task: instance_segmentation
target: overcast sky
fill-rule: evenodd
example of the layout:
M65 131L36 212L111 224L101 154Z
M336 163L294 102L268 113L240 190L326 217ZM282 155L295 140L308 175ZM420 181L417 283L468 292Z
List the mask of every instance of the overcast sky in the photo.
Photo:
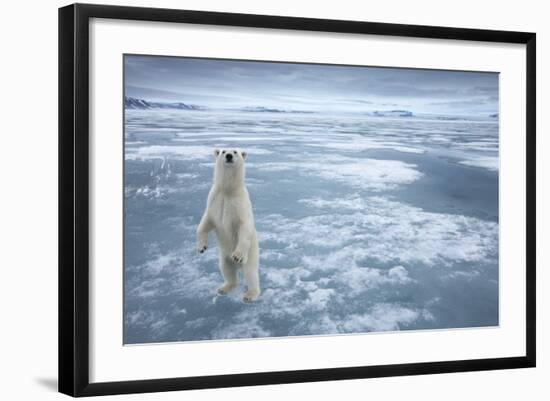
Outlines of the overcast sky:
M377 110L405 109L417 113L451 114L458 115L486 115L498 112L498 73L459 72L395 68L359 67L324 65L220 60L150 56L125 56L125 73L126 95L154 101L178 101L210 107L235 108L260 106L280 108L286 110L366 112Z

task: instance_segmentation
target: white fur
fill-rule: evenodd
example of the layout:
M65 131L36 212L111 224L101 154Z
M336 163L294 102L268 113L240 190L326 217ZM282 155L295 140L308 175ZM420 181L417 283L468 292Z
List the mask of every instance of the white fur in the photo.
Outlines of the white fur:
M251 302L257 299L260 293L258 266L259 258L259 247L250 198L245 185L245 163L246 153L231 149L215 150L216 162L214 174L214 182L208 196L206 210L197 229L198 252L203 253L208 247L208 233L213 229L217 237L220 249L219 256L219 266L225 282L218 290L218 294L225 295L237 286L237 269L242 268L247 290L243 296L243 301ZM227 154L231 154L232 162L227 161Z

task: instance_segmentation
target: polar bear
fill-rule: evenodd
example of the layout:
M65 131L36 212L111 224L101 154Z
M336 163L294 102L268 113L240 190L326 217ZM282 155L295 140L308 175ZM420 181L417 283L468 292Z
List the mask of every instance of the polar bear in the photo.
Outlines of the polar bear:
M224 279L223 285L217 290L219 295L225 295L237 286L237 270L242 268L247 290L241 299L245 302L254 302L260 294L259 275L259 247L251 203L245 184L245 166L246 152L232 149L217 149L213 152L216 158L213 185L208 196L206 209L197 229L197 244L198 252L202 253L208 248L208 233L213 229L217 237L219 245L219 267Z

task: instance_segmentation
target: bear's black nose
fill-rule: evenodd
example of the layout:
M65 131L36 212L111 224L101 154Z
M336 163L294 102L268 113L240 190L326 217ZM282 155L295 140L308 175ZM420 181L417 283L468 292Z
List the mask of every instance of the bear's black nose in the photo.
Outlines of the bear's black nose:
M226 161L232 161L233 157L233 155L228 153L227 155L226 153Z

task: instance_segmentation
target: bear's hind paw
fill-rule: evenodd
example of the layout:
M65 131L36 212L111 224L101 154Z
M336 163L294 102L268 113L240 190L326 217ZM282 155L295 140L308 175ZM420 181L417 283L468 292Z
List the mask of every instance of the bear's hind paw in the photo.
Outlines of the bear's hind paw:
M230 291L236 287L236 283L235 285L229 284L224 284L224 285L217 289L217 294L222 296L227 295Z
M245 303L251 303L257 300L259 295L259 293L257 292L247 291L244 295L243 293L242 301Z

